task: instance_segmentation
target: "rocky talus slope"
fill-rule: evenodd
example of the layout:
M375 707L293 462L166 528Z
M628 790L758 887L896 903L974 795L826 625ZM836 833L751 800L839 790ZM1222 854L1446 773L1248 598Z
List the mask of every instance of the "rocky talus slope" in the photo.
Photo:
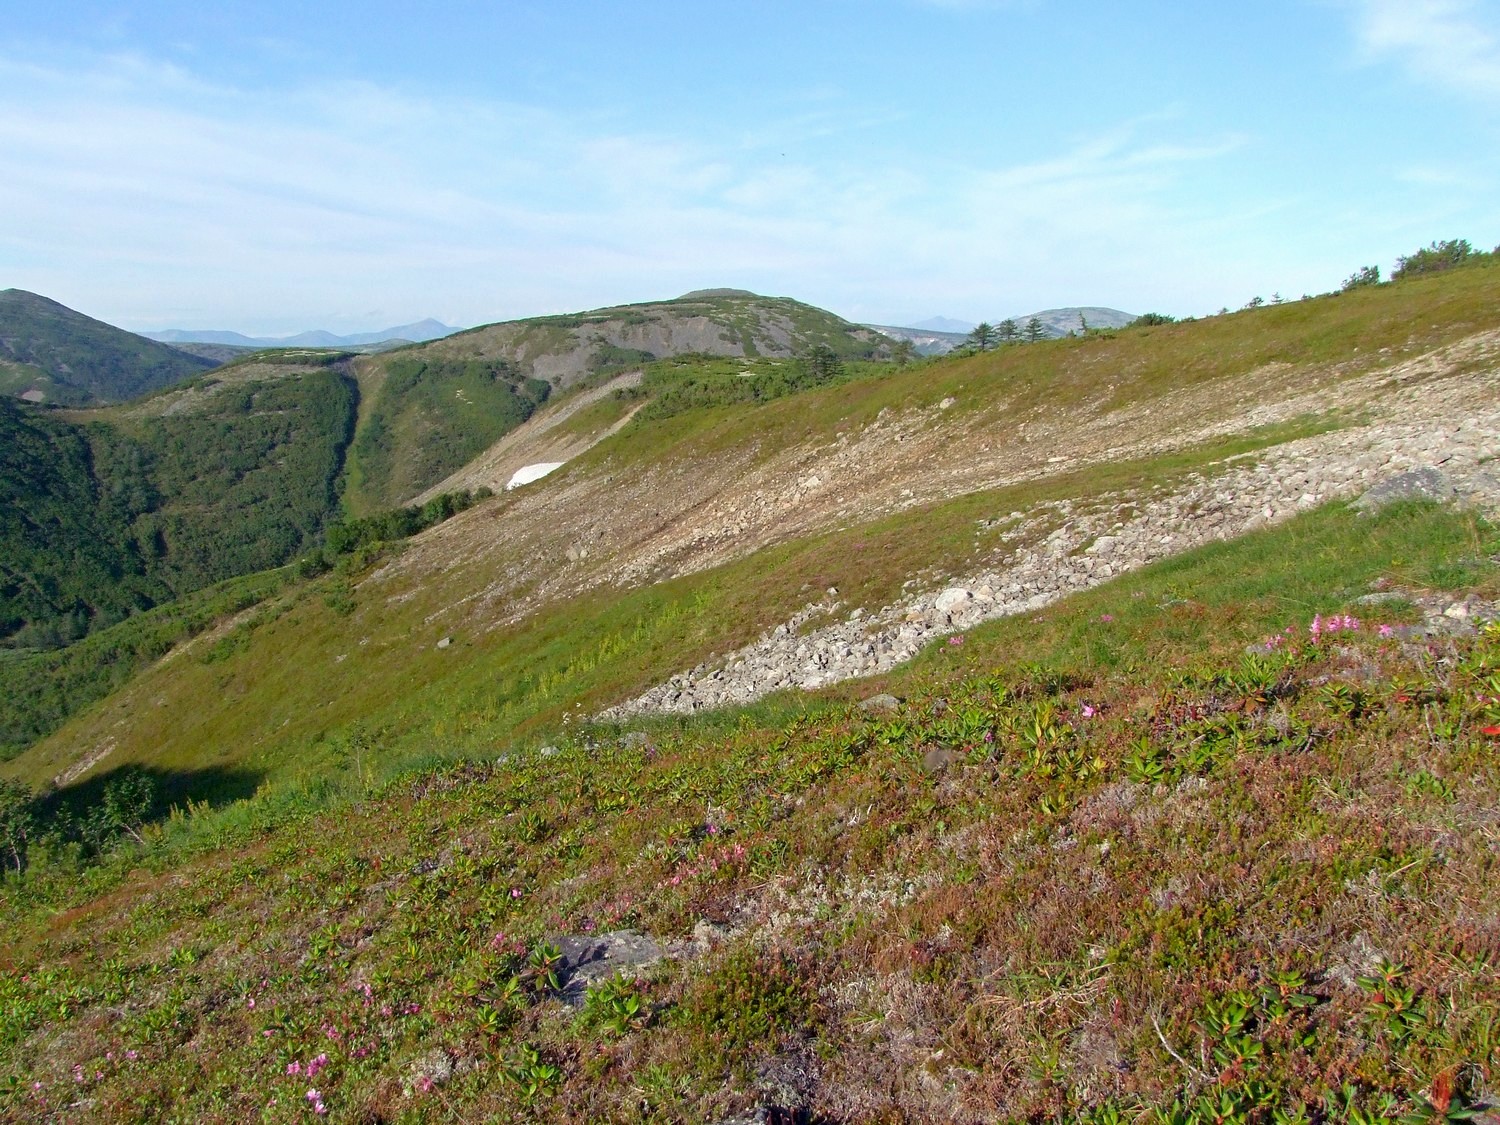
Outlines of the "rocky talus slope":
M1495 377L1436 384L1422 383L1393 391L1384 405L1384 420L1297 441L1225 462L1213 474L1196 473L1174 491L1110 495L1084 509L1067 500L994 517L1013 549L999 553L983 571L959 576L914 598L868 613L856 607L842 622L802 632L807 621L841 609L836 590L729 656L697 666L600 715L613 721L652 712L683 713L745 703L778 690L815 687L890 670L935 639L1001 616L1035 611L1056 600L1162 558L1280 520L1322 501L1364 493L1421 494L1500 509L1500 415Z

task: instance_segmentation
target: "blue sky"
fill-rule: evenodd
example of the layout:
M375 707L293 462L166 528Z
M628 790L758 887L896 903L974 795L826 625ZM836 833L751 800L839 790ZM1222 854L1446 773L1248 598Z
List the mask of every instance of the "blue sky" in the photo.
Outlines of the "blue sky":
M674 295L723 284L810 301L856 320L896 323L942 314L972 321L1074 303L1197 315L1264 295L1328 291L1361 264L1381 265L1435 238L1466 237L1489 249L1500 236L1500 0L1264 0L1252 5L1076 0L757 0L753 4L503 0L497 4L8 2L0 45L0 284L30 289L127 328L224 327L252 333L371 329L432 315L458 326Z

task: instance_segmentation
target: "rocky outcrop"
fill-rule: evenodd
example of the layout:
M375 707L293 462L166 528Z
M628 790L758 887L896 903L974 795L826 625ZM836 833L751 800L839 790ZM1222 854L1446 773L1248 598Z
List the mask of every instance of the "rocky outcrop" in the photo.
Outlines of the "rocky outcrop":
M1266 526L1330 499L1364 494L1364 508L1411 496L1452 498L1500 508L1500 475L1487 459L1500 450L1500 407L1483 414L1433 425L1416 422L1337 432L1286 444L1221 466L1222 472L1194 475L1179 489L1155 495L1117 494L1107 504L1078 512L1066 501L995 516L1012 524L1005 537L1019 546L995 559L993 567L957 578L937 591L869 613L857 608L843 622L803 632L808 620L842 608L833 593L726 658L688 669L642 695L601 713L609 721L652 712L685 713L745 703L779 690L819 688L838 681L886 672L945 635L959 644L962 631L984 621L1013 614L1034 612L1058 599L1170 555Z

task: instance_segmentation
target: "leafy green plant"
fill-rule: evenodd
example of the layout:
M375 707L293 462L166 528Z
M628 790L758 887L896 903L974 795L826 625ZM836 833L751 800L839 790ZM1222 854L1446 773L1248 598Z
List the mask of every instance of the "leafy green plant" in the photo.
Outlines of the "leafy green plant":
M1406 984L1406 969L1403 965L1382 959L1371 974L1357 977L1357 983L1370 993L1367 1003L1367 1016L1371 1025L1397 1045L1403 1044L1414 1035L1425 1029L1427 1022L1426 1006L1414 988Z
M563 1071L558 1065L545 1061L539 1048L529 1043L518 1044L512 1060L505 1068L503 1073L507 1081L516 1087L518 1097L522 1105L530 1107L542 1098L553 1094L564 1079Z
M587 989L582 1016L585 1022L615 1036L622 1036L646 1026L651 1014L646 1006L636 981L618 974Z

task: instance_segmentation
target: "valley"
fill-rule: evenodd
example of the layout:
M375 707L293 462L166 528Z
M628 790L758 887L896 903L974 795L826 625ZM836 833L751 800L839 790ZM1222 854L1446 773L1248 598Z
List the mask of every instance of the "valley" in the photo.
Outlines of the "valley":
M174 1119L751 1121L1362 1120L1488 1106L1500 1007L1495 899L1500 566L1500 271L1485 254L1464 268L1193 321L1135 325L950 357L904 360L876 333L795 301L714 289L668 301L488 326L380 354L258 352L122 404L56 411L1 403L9 440L6 612L15 623L0 671L36 686L7 700L0 916L15 939L0 961L0 1113L8 1119L132 1121L168 1105ZM557 463L555 472L508 490L519 469Z

